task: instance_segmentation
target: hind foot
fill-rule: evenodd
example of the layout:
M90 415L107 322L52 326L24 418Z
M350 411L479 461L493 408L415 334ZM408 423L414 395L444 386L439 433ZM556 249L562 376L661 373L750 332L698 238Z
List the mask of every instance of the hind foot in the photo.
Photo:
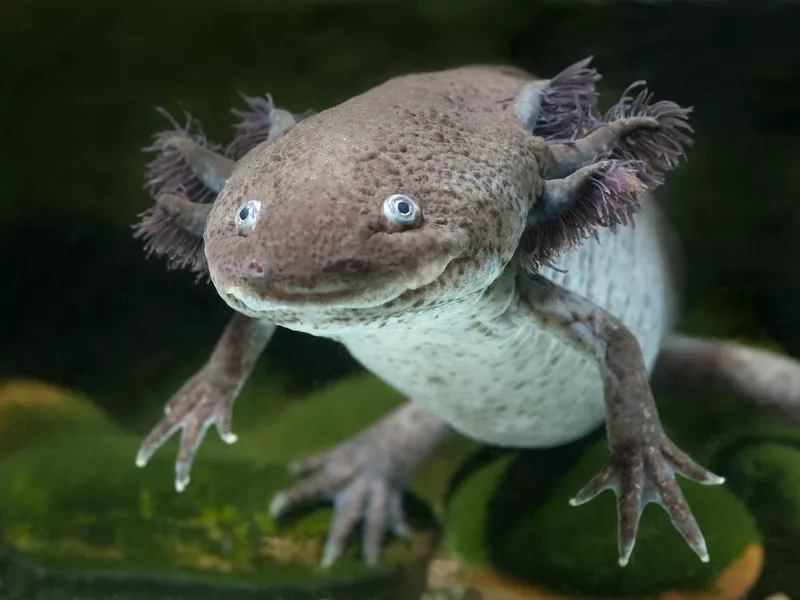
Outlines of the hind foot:
M278 492L270 505L270 515L276 519L294 506L320 500L333 501L334 513L322 558L322 567L330 567L344 551L353 530L359 522L363 522L363 553L366 563L371 566L377 565L384 536L387 530L401 538L408 538L410 533L404 514L402 502L403 490L416 469L438 444L448 430L442 421L421 407L411 403L407 403L369 429L329 451L299 461L289 466L293 475L311 475L292 488Z

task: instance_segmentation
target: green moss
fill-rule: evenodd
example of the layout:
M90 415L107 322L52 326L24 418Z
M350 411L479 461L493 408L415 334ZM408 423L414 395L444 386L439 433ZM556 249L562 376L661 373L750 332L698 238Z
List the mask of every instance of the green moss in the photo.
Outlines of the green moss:
M746 502L753 512L763 533L767 560L761 581L753 596L760 597L779 589L790 597L800 596L800 582L795 575L797 566L800 562L800 479L800 444L774 441L731 448L718 460L728 476L728 485Z
M116 435L87 433L79 435L64 435L24 448L0 466L0 479L6 483L0 494L0 513L4 523L3 538L14 564L30 565L73 578L94 576L163 581L204 583L219 586L241 585L260 588L312 590L334 585L351 585L351 594L362 584L381 580L389 588L421 584L422 571L429 548L412 547L398 541L388 543L380 569L368 569L363 562L358 543L352 544L339 562L328 572L317 567L331 514L329 508L311 511L284 523L273 523L266 510L273 493L292 482L282 465L254 465L210 456L195 468L191 485L181 495L172 490L173 456L157 457L143 470L135 469L132 458L140 440ZM410 520L423 531L431 531L435 523L425 507L412 499L408 504Z
M326 506L301 513L298 518L277 525L268 517L267 506L275 491L298 481L286 473L287 461L336 445L369 426L403 402L403 398L371 375L359 375L304 398L289 398L273 376L256 376L241 400L275 406L251 409L237 420L241 442L233 446L223 445L211 429L201 448L192 472L192 483L182 495L172 489L174 463L179 436L174 436L141 471L132 462L142 436L121 437L90 401L44 386L33 385L35 403L28 387L16 387L23 392L8 394L7 410L0 426L6 428L3 445L23 430L24 417L42 431L14 446L18 449L0 468L0 480L8 483L0 493L4 540L13 569L22 570L22 581L36 568L81 581L81 576L122 577L124 581L164 581L291 590L363 584L368 581L394 593L421 582L424 557L400 542L390 542L383 552L384 567L374 572L364 568L358 537L329 574L316 567L332 513ZM476 445L455 435L417 475L405 506L414 525L425 533L437 530L430 510L419 499L440 503L450 477L463 455ZM421 548L431 548L433 537ZM81 430L73 434L72 421ZM401 573L396 568L412 566Z
M456 552L467 561L488 566L508 576L562 593L595 596L620 596L647 595L667 590L710 590L724 568L742 555L746 547L760 541L756 525L746 508L724 487L705 487L680 479L680 484L706 537L712 561L704 565L689 548L662 509L650 505L643 515L632 560L624 570L618 567L615 496L609 491L579 508L572 508L567 501L607 462L608 454L604 440L595 442L584 456L552 486L536 480L538 472L546 482L553 478L547 471L553 451L519 453L495 462L475 473L457 489L449 506L447 538Z
M486 564L488 560L487 525L487 506L493 492L501 481L513 457L509 455L486 465L475 472L462 483L447 505L445 540L448 547L458 559L470 564Z
M718 465L718 457L734 447L773 440L790 440L794 443L800 443L800 427L776 411L760 406L732 395L719 393L698 393L670 396L662 396L657 399L662 422L671 438L698 462L727 476L725 465Z

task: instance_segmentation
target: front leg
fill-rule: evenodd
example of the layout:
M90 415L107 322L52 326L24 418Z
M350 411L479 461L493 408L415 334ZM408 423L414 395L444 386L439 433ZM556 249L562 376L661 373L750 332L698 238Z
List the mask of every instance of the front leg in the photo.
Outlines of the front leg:
M384 531L388 528L400 538L409 535L402 508L402 492L417 469L445 437L448 429L443 421L419 405L408 402L360 434L332 449L293 464L289 469L296 475L317 472L294 487L276 494L270 506L271 517L277 518L293 505L323 499L334 501L334 515L323 555L322 566L330 567L344 550L350 534L359 520L365 520L363 547L364 556L369 565L377 564Z
M237 439L231 430L232 410L235 399L251 372L258 358L275 331L273 324L236 313L227 326L206 364L177 391L164 407L166 415L153 429L142 443L136 458L136 465L143 468L150 458L177 430L182 429L180 448L175 467L176 471L175 487L179 493L188 485L191 465L198 448L209 427L215 424L221 439L227 443L234 443Z
M723 478L716 476L697 464L668 438L662 428L648 380L648 374L638 342L632 333L613 316L588 300L559 286L540 276L518 278L521 308L543 325L559 330L567 342L596 357L605 386L606 424L611 458L609 464L588 483L570 502L574 506L587 502L606 489L612 489L618 496L618 539L621 565L626 566L634 547L639 520L646 504L652 502L659 504L667 510L675 527L704 563L709 560L704 538L674 476L675 472L700 483L708 485L724 483Z

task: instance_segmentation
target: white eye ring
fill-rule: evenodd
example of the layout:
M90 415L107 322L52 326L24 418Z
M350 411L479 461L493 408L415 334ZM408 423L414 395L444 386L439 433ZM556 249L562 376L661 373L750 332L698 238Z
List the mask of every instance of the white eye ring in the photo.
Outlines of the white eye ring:
M420 215L420 210L415 200L405 195L399 194L394 194L385 199L383 205L383 211L385 216L391 221L401 224L408 224L417 221Z
M255 223L259 214L261 206L261 202L257 200L250 200L243 205L237 210L234 221L237 228L240 229L250 229Z

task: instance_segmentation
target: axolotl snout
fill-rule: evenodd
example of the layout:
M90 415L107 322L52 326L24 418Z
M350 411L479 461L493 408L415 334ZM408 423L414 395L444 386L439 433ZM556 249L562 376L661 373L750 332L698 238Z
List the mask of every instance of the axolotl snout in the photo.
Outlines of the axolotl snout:
M157 135L149 176L156 203L138 227L152 251L167 255L174 264L205 272L235 314L206 365L174 395L165 418L143 442L137 461L141 466L174 431L183 429L175 486L185 488L196 448L211 424L231 443L231 406L277 325L337 340L367 369L403 393L409 402L358 436L329 451L294 464L293 471L310 477L273 498L270 510L275 517L296 503L323 498L335 500L335 514L322 561L329 565L340 555L356 522L365 520L363 550L369 562L376 563L385 529L408 535L400 497L411 475L452 429L491 445L546 448L578 439L606 421L611 459L571 502L578 505L611 488L618 495L620 564L626 564L633 549L639 517L648 501L662 504L687 542L703 560L709 560L703 536L675 480L675 472L708 485L724 481L694 462L667 438L660 423L649 380L657 364L715 377L791 413L798 405L797 391L751 384L766 367L800 384L800 367L789 359L728 344L670 336L677 305L670 240L659 209L648 192L659 185L690 143L687 111L670 102L652 102L649 94L627 95L602 117L596 108L596 72L584 60L549 80L507 67L478 66L398 77L319 114L294 115L263 100L252 100L234 144L222 151L188 128ZM734 361L755 373L746 387L729 375Z

